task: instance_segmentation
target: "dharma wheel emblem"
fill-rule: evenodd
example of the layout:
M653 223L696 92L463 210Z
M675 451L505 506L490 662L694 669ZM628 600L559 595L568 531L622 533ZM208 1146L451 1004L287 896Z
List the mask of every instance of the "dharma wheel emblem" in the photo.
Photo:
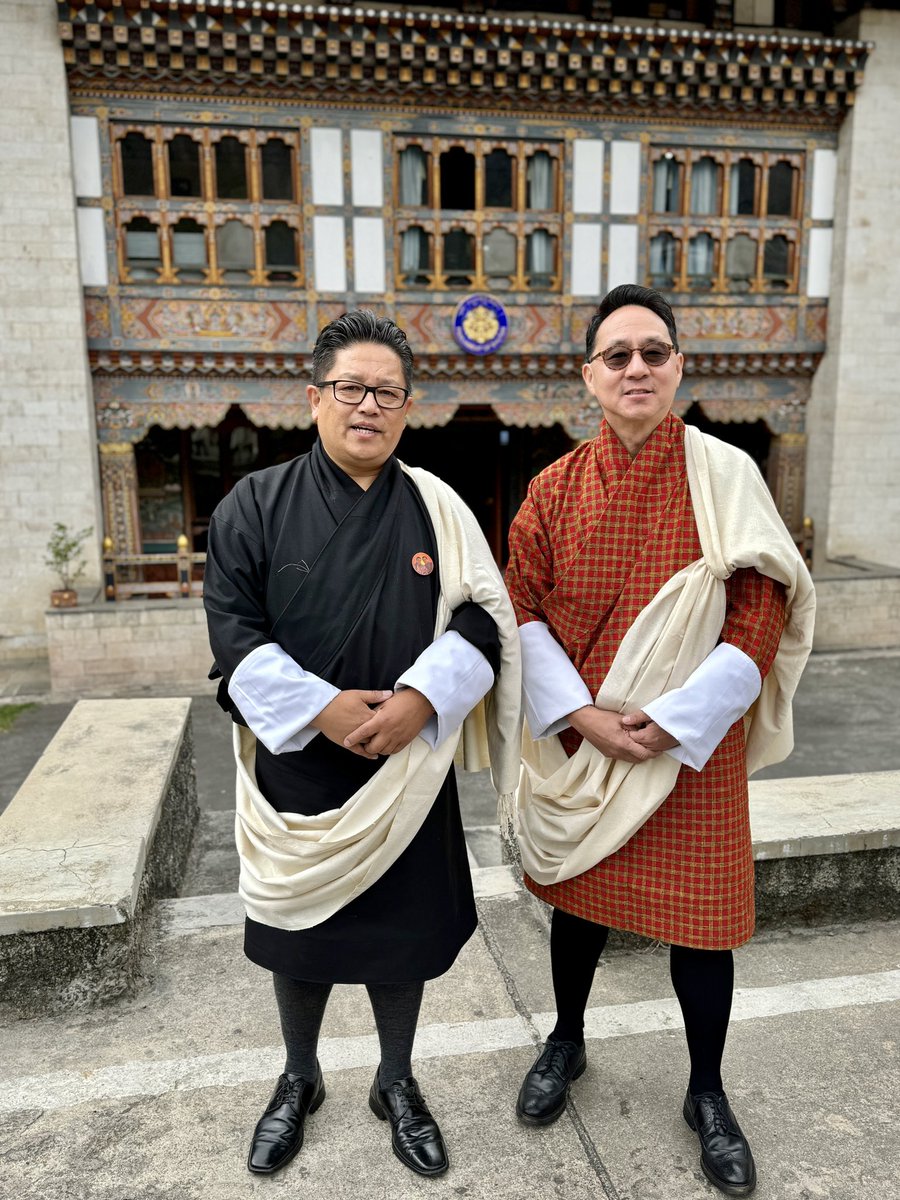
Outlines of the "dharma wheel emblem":
M492 353L499 349L506 339L508 331L508 318L502 305L491 296L479 294L468 297L459 304L454 315L453 324L454 337L463 350L471 354L484 355Z

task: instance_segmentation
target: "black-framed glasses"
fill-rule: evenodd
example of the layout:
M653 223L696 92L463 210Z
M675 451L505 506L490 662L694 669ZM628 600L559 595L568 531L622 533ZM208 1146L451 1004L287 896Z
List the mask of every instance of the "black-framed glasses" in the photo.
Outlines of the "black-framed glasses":
M624 370L630 363L634 353L639 353L646 366L657 367L664 365L669 359L672 352L676 349L674 345L660 341L653 341L641 346L631 348L619 346L615 346L596 353L587 360L588 364L593 362L598 357L602 359L607 368L616 371Z
M367 386L358 381L346 380L319 381L314 385L320 389L330 385L335 400L340 403L354 406L362 403L367 394L371 392L377 405L383 409L397 409L403 407L410 394L409 390L391 385Z

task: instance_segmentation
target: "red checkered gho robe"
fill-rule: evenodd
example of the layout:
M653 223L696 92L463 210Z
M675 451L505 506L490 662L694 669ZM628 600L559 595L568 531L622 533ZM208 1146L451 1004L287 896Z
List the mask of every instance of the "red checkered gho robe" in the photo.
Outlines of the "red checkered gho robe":
M538 475L511 527L507 583L520 626L534 620L545 622L595 696L629 626L671 576L702 556L687 480L683 422L669 413L633 460L605 421L597 438L575 449ZM707 949L732 949L749 939L754 929L754 888L743 721L734 723L700 773L682 765L673 791L649 820L615 853L575 878L544 887L525 875L526 887L550 904L588 920L684 946ZM748 568L737 570L726 582L726 615L720 638L749 655L764 677L775 656L786 618L784 586ZM570 757L580 745L581 736L568 727L559 737Z

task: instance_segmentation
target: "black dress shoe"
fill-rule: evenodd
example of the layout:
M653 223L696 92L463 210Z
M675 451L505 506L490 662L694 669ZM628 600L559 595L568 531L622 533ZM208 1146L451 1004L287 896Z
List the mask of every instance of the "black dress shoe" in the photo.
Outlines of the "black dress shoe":
M521 1122L528 1125L544 1125L555 1121L564 1111L571 1082L580 1077L586 1069L586 1053L585 1044L549 1038L546 1043L544 1049L524 1079L517 1099L516 1114Z
M369 1104L373 1112L380 1120L390 1120L393 1151L398 1158L413 1171L426 1176L436 1176L446 1171L449 1164L447 1153L440 1130L426 1104L415 1079L411 1077L395 1081L382 1088L377 1071L370 1091Z
M701 1167L708 1180L727 1195L739 1197L749 1196L755 1189L757 1180L754 1159L750 1148L724 1094L705 1092L693 1097L688 1090L684 1101L683 1114L687 1123L698 1135L701 1148Z
M255 1128L248 1158L248 1169L255 1173L272 1173L284 1166L297 1154L303 1143L305 1118L319 1108L326 1096L321 1069L317 1064L317 1076L313 1083L294 1073L285 1073L280 1076L270 1102Z

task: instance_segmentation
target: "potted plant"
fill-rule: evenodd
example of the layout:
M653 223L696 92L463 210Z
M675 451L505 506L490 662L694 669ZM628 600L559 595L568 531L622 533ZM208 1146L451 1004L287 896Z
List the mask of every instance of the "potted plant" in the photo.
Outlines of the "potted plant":
M46 546L47 556L44 563L54 571L60 582L60 588L51 591L50 602L53 608L76 606L78 599L74 584L83 575L86 565L82 552L82 544L93 533L92 526L79 531L71 531L64 523L56 522Z

